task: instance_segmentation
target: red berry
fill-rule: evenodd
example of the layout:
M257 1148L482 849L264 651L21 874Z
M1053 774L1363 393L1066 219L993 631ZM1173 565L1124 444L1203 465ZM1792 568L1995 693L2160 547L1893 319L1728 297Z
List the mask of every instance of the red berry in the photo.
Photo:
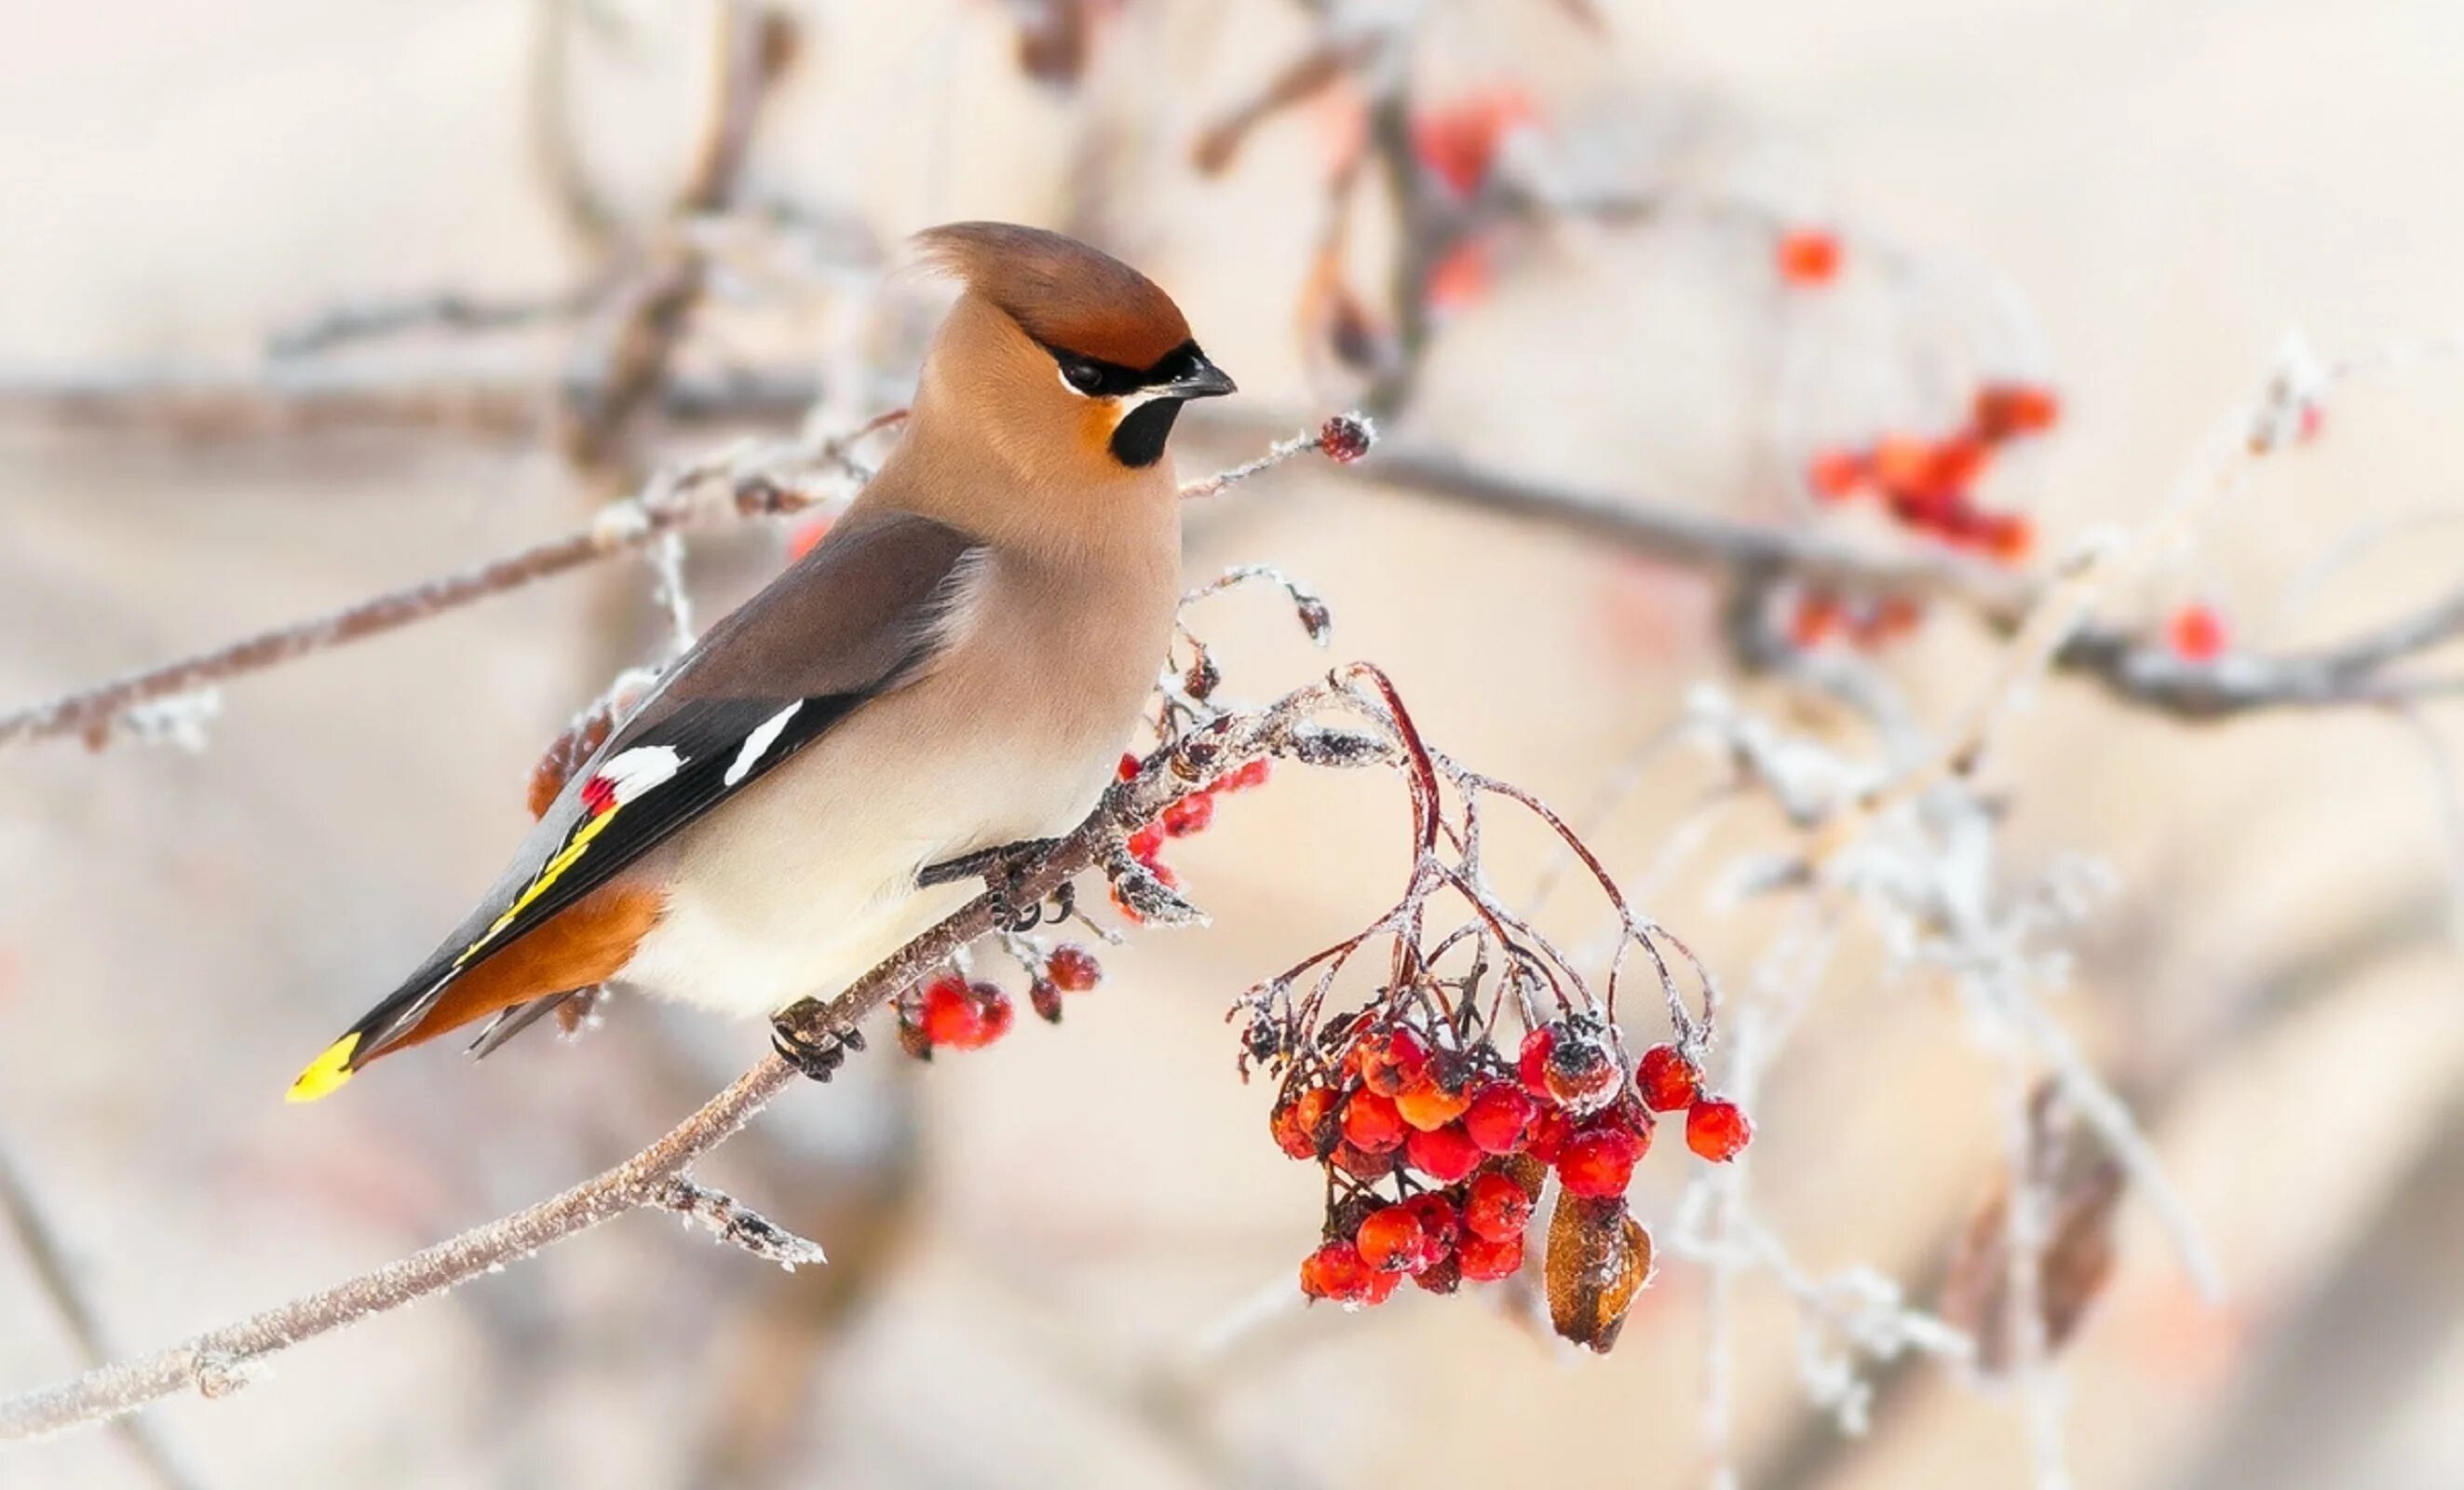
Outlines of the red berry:
M1393 1100L1375 1092L1364 1090L1353 1094L1345 1104L1342 1131L1349 1141L1368 1153L1388 1153L1402 1144L1406 1135L1406 1127Z
M810 519L793 528L787 539L787 550L790 562L800 560L826 537L835 519L828 514Z
M1124 752L1116 768L1116 774L1119 779L1126 781L1134 778L1140 768L1140 758L1133 752Z
M1544 1164L1554 1164L1573 1132L1572 1120L1563 1112L1552 1107L1544 1107L1536 1117L1529 1132L1525 1154Z
M1798 598L1789 624L1790 641L1797 650L1810 650L1819 646L1838 630L1845 615L1839 598L1826 591L1809 591Z
M1458 1250L1458 1260L1464 1281L1479 1282L1502 1281L1513 1275L1521 1268L1524 1253L1524 1238L1520 1232L1505 1238L1495 1238L1477 1237L1465 1238Z
M1362 1260L1372 1269L1390 1272L1412 1271L1421 1264L1421 1255L1426 1239L1421 1224L1408 1204L1395 1204L1374 1212L1361 1222L1354 1243Z
M1405 1275L1401 1273L1388 1273L1372 1271L1355 1303L1364 1307L1374 1307L1386 1302L1397 1288Z
M2038 433L2050 428L2057 420L2059 409L2058 400L2051 390L2035 385L2013 383L1984 384L1974 396L1972 418L1980 436L1989 441L1998 441L2019 433Z
M1776 245L1777 266L1783 278L1791 284L1807 287L1828 284L1837 275L1842 256L1841 245L1836 235L1825 230L1800 228L1784 233Z
M1533 1211L1531 1198L1517 1182L1503 1173L1487 1172L1473 1179L1462 1211L1463 1227L1474 1237L1493 1241L1521 1236Z
M1352 1054L1357 1057L1359 1078L1370 1090L1392 1098L1425 1078L1429 1052L1425 1043L1412 1029L1398 1027L1389 1031L1369 1034L1354 1044Z
M2228 646L2228 631L2221 615L2212 607L2203 603L2191 603L2179 608L2168 621L2167 633L2170 648L2184 660L2195 663L2211 662L2221 656Z
M1930 450L1926 465L1925 484L1935 490L1960 491L1970 487L1983 471L1989 458L1989 448L1983 440L1969 434L1957 434L1937 443Z
M1007 994L997 985L987 982L971 984L969 991L977 1006L978 1026L974 1041L960 1048L979 1048L988 1045L1005 1035L1013 1025L1015 1014L1013 1002Z
M1360 1298L1373 1273L1354 1245L1347 1241L1327 1242L1304 1260L1299 1273L1302 1291L1309 1297L1347 1302Z
M1101 964L1090 951L1076 944L1063 944L1052 951L1045 960L1045 974L1061 991L1073 994L1089 992L1099 985L1104 975Z
M1517 1087L1502 1082L1491 1082L1477 1090L1462 1120L1465 1130L1484 1152L1494 1155L1518 1152L1524 1148L1529 1127L1538 1110L1537 1102Z
M1226 777L1221 784L1221 789L1228 791L1242 791L1264 785L1269 778L1271 766L1269 758L1262 757L1246 763Z
M1151 823L1133 832L1128 839L1126 846L1131 857L1152 868L1155 867L1155 860L1163 844L1164 829L1156 824Z
M1452 1185L1469 1175L1478 1166L1484 1154L1459 1123L1410 1133L1404 1152L1410 1166L1442 1184Z
M1061 989L1051 978L1038 975L1030 981L1029 1001L1036 1014L1047 1022L1057 1024L1061 1021L1063 1015Z
M1728 1162L1746 1148L1751 1137L1751 1124L1741 1107L1726 1099L1706 1099L1699 1102L1687 1112L1686 1138L1688 1147L1699 1156L1712 1162Z
M1434 1193L1424 1193L1404 1203L1420 1226L1422 1240L1419 1264L1412 1271L1441 1262L1452 1256L1462 1230L1461 1221L1455 1205L1443 1195Z
M1561 1184L1569 1194L1593 1198L1607 1198L1623 1194L1629 1182L1641 1147L1633 1134L1620 1128L1611 1127L1583 1130L1569 1140L1555 1164Z
M1278 1107L1272 1116L1270 1128L1278 1147L1295 1159L1309 1160L1320 1157L1320 1138L1332 1136L1324 1132L1333 1107L1333 1093L1325 1087L1311 1087L1301 1092L1291 1101Z
M965 983L955 976L935 977L923 994L921 1024L928 1041L934 1045L967 1049L977 1042L981 1031L981 1015Z
M1406 1123L1416 1129L1426 1130L1438 1128L1453 1122L1468 1108L1470 1099L1467 1094L1447 1091L1425 1071L1407 1081L1395 1097L1397 1108Z
M1859 452L1848 449L1817 453L1808 465L1805 480L1815 496L1831 501L1845 500L1866 482L1868 474L1866 461Z
M1520 1047L1517 1065L1518 1076L1526 1091L1546 1105L1553 1105L1554 1101L1548 1088L1545 1076L1548 1061L1555 1041L1556 1025L1545 1025L1528 1032Z
M1655 1111L1675 1111L1690 1107L1700 1094L1700 1075L1674 1044L1660 1044L1645 1050L1637 1064L1636 1086L1644 1103Z
M2035 549L2035 539L2034 524L2026 515L2017 514L1991 514L1983 518L1978 536L1980 546L1995 560L2007 565L2015 565L2025 561Z
M1882 486L1896 493L1925 493L1929 487L1928 478L1932 458L1932 449L1923 440L1907 434L1887 434L1877 441L1870 455L1870 467L1876 478Z
M1178 800L1164 809L1159 821L1165 835L1175 838L1188 837L1202 831L1211 823L1214 808L1214 800L1209 794L1198 793Z
M1470 197L1488 176L1501 140L1512 130L1534 122L1537 114L1527 96L1518 90L1507 88L1475 95L1419 114L1410 122L1413 154L1458 197Z

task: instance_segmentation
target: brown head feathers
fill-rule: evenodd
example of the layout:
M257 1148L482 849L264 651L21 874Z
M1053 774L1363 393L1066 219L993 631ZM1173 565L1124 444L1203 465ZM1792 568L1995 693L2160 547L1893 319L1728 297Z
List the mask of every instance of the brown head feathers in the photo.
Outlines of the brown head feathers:
M1193 340L1187 322L1171 298L1150 279L1113 257L1060 233L1015 225L979 221L951 224L919 232L913 241L923 264L952 275L1016 320L1029 337L1050 348L1131 369L1148 369Z

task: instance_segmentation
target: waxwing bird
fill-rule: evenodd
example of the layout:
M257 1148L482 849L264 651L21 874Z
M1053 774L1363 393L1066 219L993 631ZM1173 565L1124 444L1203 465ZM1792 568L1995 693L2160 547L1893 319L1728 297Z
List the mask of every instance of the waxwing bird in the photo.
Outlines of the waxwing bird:
M963 222L919 234L920 256L963 286L928 351L904 436L822 543L704 635L564 787L478 907L429 958L311 1063L290 1089L294 1101L321 1097L373 1059L492 1016L509 1033L571 992L609 980L725 1012L772 1016L802 997L833 994L973 895L953 868L1074 829L1098 800L1165 658L1180 588L1178 495L1165 446L1183 402L1233 392L1162 289L1116 259L1059 234L1010 225ZM825 1075L837 1050L803 1053Z

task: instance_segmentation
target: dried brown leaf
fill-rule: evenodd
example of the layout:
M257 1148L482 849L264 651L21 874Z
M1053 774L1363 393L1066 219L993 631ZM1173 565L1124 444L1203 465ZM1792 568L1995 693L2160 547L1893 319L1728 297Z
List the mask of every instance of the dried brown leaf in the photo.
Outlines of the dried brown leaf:
M1551 1318L1558 1334L1594 1351L1605 1353L1613 1347L1633 1302L1650 1279L1653 1254L1650 1236L1631 1216L1621 1198L1595 1199L1561 1194L1551 1227L1544 1268Z

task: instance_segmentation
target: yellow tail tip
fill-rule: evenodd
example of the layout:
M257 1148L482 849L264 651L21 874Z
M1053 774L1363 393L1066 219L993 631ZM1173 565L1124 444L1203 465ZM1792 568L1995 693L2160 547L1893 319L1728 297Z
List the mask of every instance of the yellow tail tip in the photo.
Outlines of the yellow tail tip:
M331 1093L348 1081L353 1073L347 1063L361 1038L355 1033L343 1037L329 1046L295 1080L286 1096L286 1101L297 1104L316 1101Z

